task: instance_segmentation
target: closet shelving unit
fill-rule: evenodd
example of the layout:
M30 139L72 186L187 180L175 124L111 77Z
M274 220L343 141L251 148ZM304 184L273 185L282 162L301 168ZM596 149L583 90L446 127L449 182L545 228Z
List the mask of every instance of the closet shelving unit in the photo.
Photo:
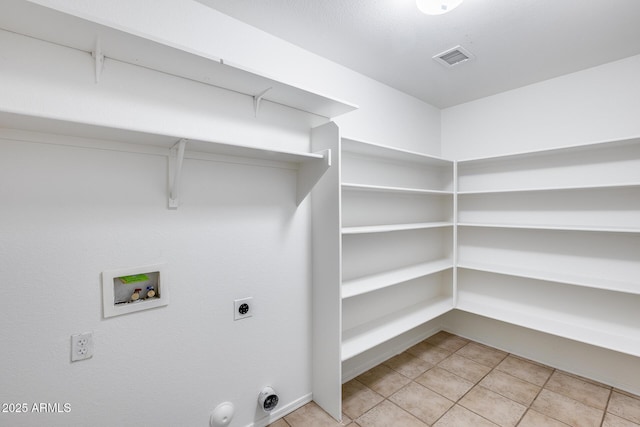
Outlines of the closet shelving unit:
M86 55L86 71L95 73L95 81L99 86L101 76L109 71L105 64L109 61L116 61L153 70L246 95L252 99L253 111L258 116L261 102L268 101L324 117L330 118L357 109L355 105L311 91L253 72L245 67L205 53L192 50L115 27L111 24L98 22L89 17L80 16L53 9L24 0L4 0L0 6L0 36L12 39L28 40L48 55L51 49L68 49ZM55 139L62 144L113 149L113 142L126 150L122 143L141 146L135 150L167 155L169 159L169 208L177 208L183 158L206 158L211 155L268 162L291 163L298 171L296 202L299 204L330 165L328 152L306 153L219 142L213 134L210 139L190 138L180 135L157 134L147 129L118 128L98 123L84 123L57 117L55 112L26 111L0 107L0 136L29 140L38 140L37 132L65 137ZM25 57L33 53L25 52Z
M466 311L556 335L630 354L640 357L640 255L640 138L628 139L487 158L458 161L458 217L457 308Z
M453 162L409 151L343 137L341 141L342 255L342 361L347 360L452 309L453 231L454 218L453 205Z
M335 417L340 418L341 363L377 346L453 309L454 245L454 163L440 158L340 136L338 129L332 123L315 129L312 134L312 151L331 149L333 166L315 187L312 199L314 212L319 212L314 218L314 335L314 400Z

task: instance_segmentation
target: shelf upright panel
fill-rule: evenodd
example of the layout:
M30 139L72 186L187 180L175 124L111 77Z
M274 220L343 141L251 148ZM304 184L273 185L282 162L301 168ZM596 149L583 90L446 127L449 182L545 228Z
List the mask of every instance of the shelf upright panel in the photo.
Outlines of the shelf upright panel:
M313 151L331 150L331 166L316 184L311 194L312 214L312 283L312 388L313 400L336 420L342 420L342 398L341 394L342 380L342 351L341 346L342 324L341 296L342 256L341 228L340 153L340 136L339 129L332 121L324 125L312 129L311 144Z

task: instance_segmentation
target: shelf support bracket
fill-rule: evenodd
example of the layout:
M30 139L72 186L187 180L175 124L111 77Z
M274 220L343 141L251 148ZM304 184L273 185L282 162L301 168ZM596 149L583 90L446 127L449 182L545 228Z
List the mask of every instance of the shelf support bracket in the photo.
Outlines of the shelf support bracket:
M322 154L323 158L316 161L309 161L302 163L299 167L297 174L296 205L299 206L304 200L327 170L331 167L331 149L327 149L319 152L316 154Z
M253 98L254 116L257 117L260 108L260 104L264 97L267 92L273 88L271 86L260 93L256 95L253 96Z
M169 196L168 205L169 209L177 209L179 204L179 194L180 182L182 171L182 166L184 158L184 153L187 140L185 139L181 139L169 150Z
M101 46L100 39L96 39L95 47L91 54L94 59L95 63L95 82L98 83L100 79L103 68L105 56L102 52Z

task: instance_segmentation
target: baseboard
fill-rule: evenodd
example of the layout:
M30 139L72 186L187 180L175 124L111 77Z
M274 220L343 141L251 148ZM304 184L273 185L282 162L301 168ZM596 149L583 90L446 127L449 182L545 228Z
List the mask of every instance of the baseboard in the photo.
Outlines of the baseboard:
M305 405L306 404L312 401L312 395L313 394L309 393L293 401L282 407L277 409L261 418L256 420L252 423L245 427L264 427L272 423Z

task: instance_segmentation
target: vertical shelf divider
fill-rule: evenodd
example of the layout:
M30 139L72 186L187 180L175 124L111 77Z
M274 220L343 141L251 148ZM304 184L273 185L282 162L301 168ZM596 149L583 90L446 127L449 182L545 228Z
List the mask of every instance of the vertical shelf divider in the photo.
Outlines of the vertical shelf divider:
M342 400L341 333L342 327L341 310L342 242L341 244L340 135L338 127L333 121L311 130L311 149L315 152L324 152L326 156L326 164L334 165L320 176L314 188L311 201L313 215L312 226L312 359L312 399L336 420L342 420Z

